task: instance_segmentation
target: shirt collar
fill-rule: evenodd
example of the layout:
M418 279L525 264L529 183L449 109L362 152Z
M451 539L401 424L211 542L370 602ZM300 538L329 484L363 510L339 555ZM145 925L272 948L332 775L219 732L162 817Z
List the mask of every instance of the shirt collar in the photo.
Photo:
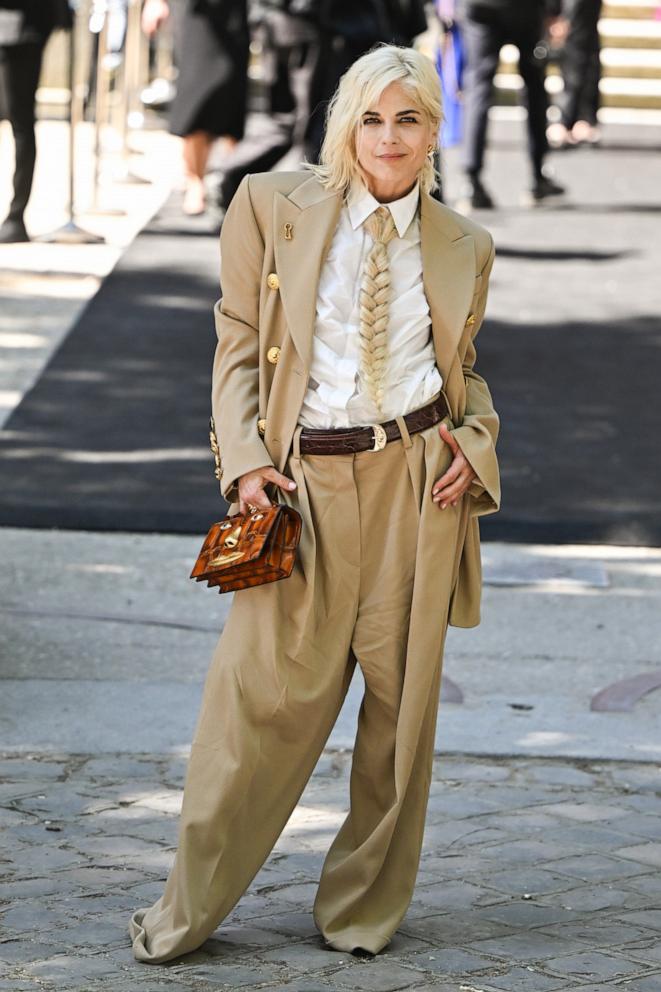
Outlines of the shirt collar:
M355 180L350 187L347 199L347 205L350 221L354 230L358 229L370 215L381 205L361 181ZM385 205L390 209L400 239L404 236L416 213L419 201L419 179L408 194Z

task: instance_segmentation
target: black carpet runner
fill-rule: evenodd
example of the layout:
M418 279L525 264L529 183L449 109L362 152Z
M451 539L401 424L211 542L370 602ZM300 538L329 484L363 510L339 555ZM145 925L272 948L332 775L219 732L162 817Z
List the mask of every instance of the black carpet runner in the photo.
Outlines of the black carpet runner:
M183 223L171 200L132 244L6 425L0 448L0 525L201 534L223 512L207 442L211 366L215 340L211 308L218 295L218 249L216 233ZM596 542L653 545L661 544L661 488L659 372L661 357L661 326L651 317L632 318L611 325L567 322L525 326L488 321L479 338L479 367L490 383L503 423L499 447L503 482L503 511L481 522L484 539L550 542Z

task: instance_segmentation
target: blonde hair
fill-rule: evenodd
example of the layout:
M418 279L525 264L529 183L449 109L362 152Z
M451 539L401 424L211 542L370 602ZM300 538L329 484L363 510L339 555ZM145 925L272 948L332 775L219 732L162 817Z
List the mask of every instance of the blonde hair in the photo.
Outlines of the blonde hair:
M438 132L443 117L440 81L434 65L428 57L411 48L382 44L357 59L343 75L327 109L325 135L321 150L319 164L304 162L304 167L314 172L326 188L345 191L357 175L367 185L367 178L357 158L356 136L363 114L377 103L383 91L393 82L399 82L410 90ZM420 182L423 191L430 192L438 186L438 178L433 162L433 157L429 154L420 172Z

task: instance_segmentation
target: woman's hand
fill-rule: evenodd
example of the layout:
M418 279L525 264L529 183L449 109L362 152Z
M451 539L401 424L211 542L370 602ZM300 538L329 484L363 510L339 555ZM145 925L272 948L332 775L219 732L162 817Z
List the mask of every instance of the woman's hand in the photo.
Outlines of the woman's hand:
M162 24L169 16L169 6L167 0L145 0L141 18L141 24L143 32L149 37L156 33Z
M452 463L443 476L436 481L432 488L432 499L443 510L449 503L454 506L467 490L477 475L459 447L446 424L442 423L439 429L439 434L449 447L453 456Z
M556 45L561 46L566 42L570 28L570 20L566 17L562 15L545 19L545 32L552 42Z
M271 466L266 466L244 474L239 479L238 485L239 493L239 512L243 514L247 511L249 506L265 509L269 508L272 504L264 489L266 484L273 483L282 489L292 490L296 489L296 483L283 475Z

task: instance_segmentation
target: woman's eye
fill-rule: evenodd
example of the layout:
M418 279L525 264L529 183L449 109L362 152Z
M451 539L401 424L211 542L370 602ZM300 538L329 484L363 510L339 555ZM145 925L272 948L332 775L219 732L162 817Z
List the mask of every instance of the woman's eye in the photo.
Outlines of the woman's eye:
M362 121L364 125L370 124L379 123L379 119L371 117L373 118L366 118Z
M405 123L412 123L416 124L418 123L418 119L414 117L404 117L400 119L400 122Z

